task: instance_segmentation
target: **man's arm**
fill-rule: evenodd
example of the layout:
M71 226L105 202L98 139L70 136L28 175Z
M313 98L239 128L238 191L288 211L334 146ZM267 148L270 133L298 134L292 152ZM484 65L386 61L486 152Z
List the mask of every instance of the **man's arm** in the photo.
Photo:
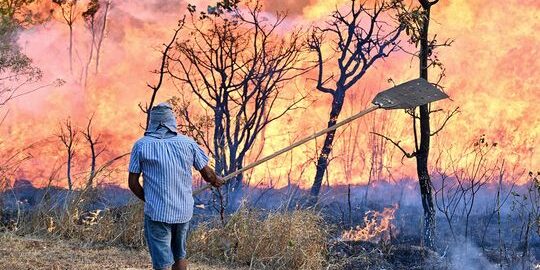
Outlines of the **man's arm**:
M215 187L219 187L223 185L223 181L222 183L221 177L217 176L217 175L214 170L207 165L208 166L205 166L200 170L199 171L205 181L210 183L211 185Z
M145 201L143 188L140 184L139 180L141 173L135 173L129 172L128 180L128 184L130 189L138 198L144 202Z

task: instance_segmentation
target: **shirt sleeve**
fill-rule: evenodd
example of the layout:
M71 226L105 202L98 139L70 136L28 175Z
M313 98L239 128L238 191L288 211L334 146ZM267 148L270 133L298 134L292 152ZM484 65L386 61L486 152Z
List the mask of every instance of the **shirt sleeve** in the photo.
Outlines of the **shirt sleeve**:
M208 163L209 159L207 155L204 151L197 143L193 143L194 147L194 161L193 166L194 166L196 170L200 170L204 168Z
M129 172L134 173L141 173L140 158L140 148L138 144L136 143L133 147L131 152L129 166L128 168Z

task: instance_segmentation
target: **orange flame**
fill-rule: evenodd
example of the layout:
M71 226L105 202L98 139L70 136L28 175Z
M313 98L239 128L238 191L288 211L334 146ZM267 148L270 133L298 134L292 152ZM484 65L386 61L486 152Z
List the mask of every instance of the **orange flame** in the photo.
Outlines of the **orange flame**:
M395 213L398 208L397 204L392 207L386 208L381 212L371 210L366 212L363 219L364 223L363 226L358 226L344 232L341 237L344 241L365 241L374 242L387 241L397 233L396 226L391 223L395 218Z

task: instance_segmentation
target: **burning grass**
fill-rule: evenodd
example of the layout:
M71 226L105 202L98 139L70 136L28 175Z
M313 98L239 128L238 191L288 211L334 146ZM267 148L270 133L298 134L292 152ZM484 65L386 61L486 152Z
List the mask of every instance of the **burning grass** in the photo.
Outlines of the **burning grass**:
M343 232L342 237L343 241L367 241L371 242L388 241L394 236L396 229L392 222L395 218L395 213L398 207L397 204L392 207L386 208L381 212L372 210L365 213L363 220L364 224Z
M217 259L225 262L265 269L319 269L325 264L327 251L327 233L325 224L321 216L314 212L306 210L297 210L290 212L273 212L263 217L259 211L242 208L237 213L233 214L224 226L218 221L214 221L200 225L191 233L188 244L192 256L199 260L213 260Z

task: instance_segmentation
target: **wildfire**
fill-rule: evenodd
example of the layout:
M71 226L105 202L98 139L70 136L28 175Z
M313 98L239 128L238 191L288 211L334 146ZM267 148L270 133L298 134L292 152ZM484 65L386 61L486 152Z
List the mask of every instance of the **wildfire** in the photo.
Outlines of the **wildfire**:
M30 179L37 186L47 186L47 178L56 167L65 166L65 151L61 148L55 135L61 122L70 117L81 129L93 113L95 133L100 135L104 154L99 157L99 165L129 150L135 139L143 133L138 126L146 120L136 104L146 102L148 98L146 82L153 84L156 79L150 71L158 67L160 44L170 38L171 30L185 11L186 1L113 1L98 73L90 72L86 88L81 80L91 45L91 36L80 16L74 25L74 70L70 73L68 55L69 27L56 17L44 24L21 32L19 42L24 51L44 73L44 83L59 78L67 81L62 87L42 89L8 104L0 113L2 117L8 111L0 130L0 147L19 149L35 144L30 160L18 167L16 178ZM449 48L441 48L439 57L444 64L446 76L442 82L452 99L434 106L451 110L459 105L461 112L433 140L432 155L447 151L459 157L471 140L483 134L500 145L496 148L509 164L516 164L522 169L536 169L539 163L540 114L534 113L540 100L539 90L540 64L537 57L540 40L534 20L538 15L539 1L518 0L504 1L442 1L432 12L434 20L432 31L441 40L448 38L457 41ZM411 121L402 111L375 113L338 131L332 153L332 164L328 172L329 185L366 184L369 179L401 179L417 175L413 161L402 161L400 153L393 146L368 132L373 131L392 137L408 150L414 149ZM302 106L310 109L290 111L286 117L270 124L265 132L266 139L257 142L246 164L261 156L267 155L326 126L330 102L328 96L317 93L307 76L289 85L285 92L309 94L311 99ZM418 76L416 63L406 54L396 54L367 72L365 77L349 92L340 120L364 107L376 92L393 85L387 81L402 82ZM315 166L311 165L322 142L318 140L254 170L250 175L251 183L270 182L278 189L290 183L309 189L315 174ZM329 18L330 10L349 2L340 0L328 1L286 1L276 6L292 10L288 24L307 27L313 22L320 23ZM88 147L80 141L76 150L74 173L83 174L88 170ZM179 94L173 86L166 83L156 99L163 100ZM125 185L122 170L119 176L110 176L108 181ZM440 114L433 114L433 130L440 126ZM437 80L436 72L430 70L430 80ZM187 1L202 7L204 1ZM52 5L44 4L39 9L48 10ZM84 10L86 4L79 2L80 10ZM65 186L65 181L52 184ZM193 109L200 105L193 102Z
M397 232L395 225L391 223L395 218L395 213L398 208L397 204L392 207L385 208L382 212L371 210L365 213L363 220L365 225L361 226L356 226L356 227L346 231L341 236L344 241L367 241L371 242L388 241Z

